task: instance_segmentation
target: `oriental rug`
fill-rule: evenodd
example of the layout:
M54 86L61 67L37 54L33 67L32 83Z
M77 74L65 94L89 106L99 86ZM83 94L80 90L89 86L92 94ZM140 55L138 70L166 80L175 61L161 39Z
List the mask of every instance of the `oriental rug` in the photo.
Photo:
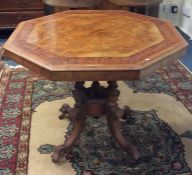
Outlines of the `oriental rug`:
M65 82L54 82L46 80L39 76L25 69L14 69L6 68L1 72L0 93L0 175L82 175L84 171L88 174L105 175L191 175L192 161L192 75L178 62L175 63L163 68L140 81L131 81L119 82L119 89L122 91L119 99L120 106L128 105L135 111L131 120L126 120L122 121L122 131L126 138L131 140L142 151L142 158L137 162L132 162L129 157L115 142L111 136L106 125L105 118L96 118L87 120L85 129L78 144L73 149L65 160L58 164L54 164L50 159L50 155L54 150L55 145L61 144L73 126L68 119L61 120L57 119L60 114L59 110L63 103L74 104L72 96L73 83ZM91 82L87 82L88 87ZM102 82L104 86L106 82Z
M3 63L1 56L2 48L2 43L0 41L0 72L3 67L4 65L4 61Z

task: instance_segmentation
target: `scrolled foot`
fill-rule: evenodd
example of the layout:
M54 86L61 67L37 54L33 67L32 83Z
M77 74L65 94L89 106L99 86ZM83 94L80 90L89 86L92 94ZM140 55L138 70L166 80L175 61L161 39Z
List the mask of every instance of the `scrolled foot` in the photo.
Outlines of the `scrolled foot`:
M137 161L141 158L141 154L139 150L137 149L135 145L131 145L129 148L128 150L127 148L127 152L132 159L132 160Z
M85 171L84 170L83 175L94 175L94 173L90 171Z
M60 160L60 159L64 157L67 152L67 150L65 149L63 145L56 147L54 152L51 156L52 160L54 163L58 163Z
M52 157L52 162L55 163L59 163L59 159L55 157Z
M62 113L59 117L60 121L61 120L65 118L70 118L69 114L71 109L71 108L68 104L64 104L60 109L60 113L61 111Z
M133 115L134 115L135 112L127 106L124 106L124 117L129 117Z
M125 121L130 124L135 122L135 119L134 114L136 113L127 106L125 106L123 110L124 110L124 113L122 117L122 120Z
M58 118L61 120L67 117L67 115L63 114L61 114Z
M108 113L109 112L106 116L107 116L107 120L109 127L110 130L112 135L122 148L126 151L133 161L136 161L140 159L141 158L141 154L140 152L135 145L130 142L126 139L125 138L122 134L121 131L120 122L116 114L109 108L109 109Z
M58 118L61 120L66 119L71 120L71 116L68 114L61 114Z

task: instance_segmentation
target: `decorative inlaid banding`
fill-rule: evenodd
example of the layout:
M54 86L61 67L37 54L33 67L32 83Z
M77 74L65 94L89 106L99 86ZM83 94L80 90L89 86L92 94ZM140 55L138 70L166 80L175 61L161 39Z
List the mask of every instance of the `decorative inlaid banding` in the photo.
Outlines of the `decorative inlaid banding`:
M54 80L62 80L64 75L65 80L73 80L79 77L83 80L105 80L103 79L111 80L111 76L118 72L124 72L123 74L114 77L115 80L131 78L132 79L137 79L146 75L166 64L180 57L184 54L187 44L172 25L166 21L137 14L124 11L96 11L92 10L80 11L68 11L28 21L20 24L9 39L4 46L5 54L19 63ZM89 72L89 76L84 75Z

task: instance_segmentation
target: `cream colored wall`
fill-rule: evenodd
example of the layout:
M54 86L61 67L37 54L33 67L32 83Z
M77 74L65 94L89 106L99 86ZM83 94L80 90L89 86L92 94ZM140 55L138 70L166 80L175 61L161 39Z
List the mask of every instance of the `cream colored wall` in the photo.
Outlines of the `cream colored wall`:
M192 1L190 0L185 0L185 4L190 5L188 6L192 7Z
M162 4L161 2L160 9L159 18L160 16L160 18L168 20L174 24L176 26L180 26L181 12L182 7L184 2L184 0L164 0ZM167 12L166 7L167 6L169 5L177 5L179 8L179 10L177 14L172 14L174 13ZM192 0L188 0L191 1L192 1Z
M185 0L184 5L185 6L189 7L191 12L191 17L187 17L183 15L181 15L180 25L179 26L181 29L182 30L192 38L192 0Z
M159 17L163 19L169 20L171 22L176 26L180 28L182 30L192 38L192 0L164 0L162 4L160 6L160 10ZM179 10L177 14L173 14L166 11L166 6L171 4L173 5L177 5L179 8ZM183 6L187 6L187 7L191 8L191 17L187 17L182 14L182 8Z

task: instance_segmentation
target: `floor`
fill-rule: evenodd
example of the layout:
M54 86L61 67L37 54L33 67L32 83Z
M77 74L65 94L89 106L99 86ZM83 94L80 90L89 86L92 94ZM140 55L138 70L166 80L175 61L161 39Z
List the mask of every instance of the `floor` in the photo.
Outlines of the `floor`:
M192 40L190 40L190 37L189 37L181 31L179 30L182 35L186 40L189 44L189 46L187 50L187 52L183 59L181 59L181 61L191 72L192 70Z
M181 60L181 61L192 73L192 40L190 40L190 38L188 36L178 29L179 31L189 44L189 46L186 54ZM6 40L8 38L12 31L0 31L0 45L2 45ZM14 62L10 60L6 60L6 63L12 66L16 66L17 64Z

